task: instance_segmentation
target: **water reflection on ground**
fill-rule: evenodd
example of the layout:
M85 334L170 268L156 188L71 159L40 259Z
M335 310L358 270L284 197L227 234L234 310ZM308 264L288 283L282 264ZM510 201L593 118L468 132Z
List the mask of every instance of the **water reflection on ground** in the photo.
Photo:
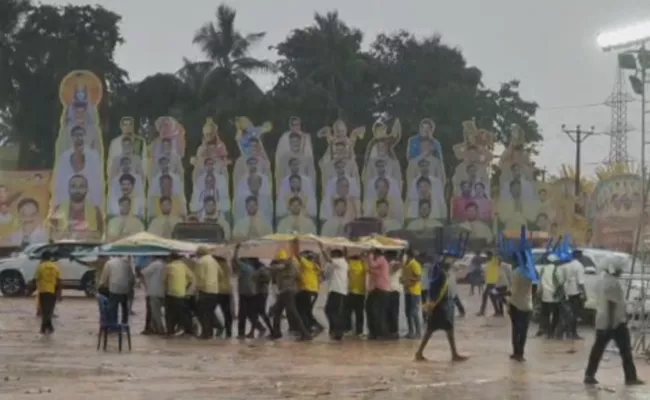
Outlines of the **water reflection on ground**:
M555 398L578 399L650 399L645 388L626 389L622 384L622 373L617 353L608 354L598 375L604 388L586 390L581 381L592 334L587 329L583 333L587 340L575 344L576 353L570 355L568 343L530 338L526 364L509 361L509 322L503 318L470 316L457 322L458 342L462 353L471 356L470 361L452 365L444 334L436 334L425 354L431 361L417 364L412 360L418 341L372 342L350 339L340 343L330 343L324 335L311 343L297 343L287 340L272 342L261 340L217 340L206 343L191 339L168 340L135 334L132 353L117 354L115 341L108 353L96 352L96 306L93 300L69 297L58 306L57 332L50 338L39 337L33 299L0 299L0 399L32 399L38 396L59 399L91 398L95 400L112 399L232 399L319 398L386 400L399 398L418 399L541 399ZM144 304L140 298L133 323L134 331L139 332L143 326ZM478 297L463 296L469 311L478 309ZM650 370L644 361L638 360L639 377L647 378ZM321 308L317 316L324 320Z

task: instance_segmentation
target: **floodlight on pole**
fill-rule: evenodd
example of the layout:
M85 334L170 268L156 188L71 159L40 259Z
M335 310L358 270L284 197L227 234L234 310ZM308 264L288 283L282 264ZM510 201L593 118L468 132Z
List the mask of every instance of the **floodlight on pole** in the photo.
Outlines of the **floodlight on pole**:
M650 53L646 48L646 44L650 42L650 20L631 26L599 34L596 40L599 46L605 51L617 50L621 52L618 58L619 65L622 69L633 70L635 74L630 76L630 82L635 93L641 97L641 204L641 210L634 241L634 250L630 274L634 274L635 266L638 257L642 231L645 232L646 222L646 209L648 194L650 186L646 181L647 177L645 152L647 143L646 138L646 87L649 81L650 66ZM641 333L634 346L635 350L640 344L645 351L650 351L646 346L646 334L648 327L644 319L644 326L640 329ZM646 291L644 282L640 316L645 314ZM641 262L642 276L645 276L647 250L644 245L644 256ZM626 298L630 296L631 280L628 286Z
M650 21L640 23L619 29L614 30L601 33L597 36L597 44L605 51L638 45L650 40Z

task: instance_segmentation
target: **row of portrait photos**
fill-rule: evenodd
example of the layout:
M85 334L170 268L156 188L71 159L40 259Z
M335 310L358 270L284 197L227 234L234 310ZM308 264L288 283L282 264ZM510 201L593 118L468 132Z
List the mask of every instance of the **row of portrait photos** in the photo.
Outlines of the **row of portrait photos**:
M459 163L452 175L446 175L440 143L435 137L435 123L427 117L421 121L418 131L408 137L405 172L393 149L403 134L398 119L390 127L382 122L374 123L362 166L356 163L355 142L366 134L364 127L350 130L341 119L313 135L302 131L301 119L293 117L278 143L274 160L270 159L263 145L262 136L273 129L269 123L255 125L246 117L235 118L238 154L228 154L216 124L208 117L203 128L203 140L198 149L186 150L186 130L175 118L163 116L150 123L126 117L120 121L121 134L110 141L106 158L97 109L102 97L101 81L89 71L73 71L61 82L60 97L63 107L52 178L50 216L53 232L58 237L103 236L113 240L145 229L169 238L174 225L191 215L200 221L220 223L227 237L250 238L273 232L318 233L329 236L342 235L348 222L363 216L381 219L385 231L401 229L421 230L440 226L447 218L449 209L454 221L467 223L474 234L489 241L493 239L493 215L488 168L490 161L489 138L470 121L463 125L464 141L453 148ZM503 165L501 197L504 206L499 205L499 224L507 226L522 222L535 224L540 205L531 188L534 184L522 152L513 147ZM189 197L185 193L183 161L187 156L193 164ZM320 160L314 160L313 140L326 140L328 150ZM453 193L449 205L445 196L445 183L452 181ZM152 138L142 136L141 131L156 133ZM318 184L321 188L319 198L316 189Z

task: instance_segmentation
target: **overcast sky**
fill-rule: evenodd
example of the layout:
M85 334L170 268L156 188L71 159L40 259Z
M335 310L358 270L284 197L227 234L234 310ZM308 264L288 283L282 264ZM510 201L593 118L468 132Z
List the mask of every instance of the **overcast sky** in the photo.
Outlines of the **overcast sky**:
M646 0L454 0L439 1L405 0L391 2L360 0L231 0L226 3L238 10L236 25L243 32L266 31L265 43L252 53L256 57L274 59L276 54L266 48L284 39L292 29L310 25L315 12L337 10L346 23L365 32L366 45L379 33L406 29L418 35L441 34L445 43L461 48L468 62L483 70L485 84L496 88L500 82L515 78L522 81L521 91L526 99L537 101L541 107L537 118L542 128L545 139L538 162L552 174L557 173L563 163L574 164L574 145L560 130L562 123L573 129L577 123L587 128L593 124L600 133L609 131L611 111L607 106L586 106L604 102L612 91L616 74L616 55L602 53L596 46L595 37L599 31L650 19L650 2ZM117 50L117 60L134 81L156 72L174 72L181 67L183 56L196 60L202 55L190 42L195 30L213 17L219 1L201 0L170 1L150 0L102 0L101 5L123 15L122 31L127 43ZM596 165L608 157L609 137L603 135L588 139L583 148L583 169L592 174ZM638 101L629 106L629 121L636 129L628 134L630 156L638 160L640 139L640 106ZM43 3L58 4L86 4L83 0L50 0ZM272 86L273 77L259 76L258 83L265 88Z

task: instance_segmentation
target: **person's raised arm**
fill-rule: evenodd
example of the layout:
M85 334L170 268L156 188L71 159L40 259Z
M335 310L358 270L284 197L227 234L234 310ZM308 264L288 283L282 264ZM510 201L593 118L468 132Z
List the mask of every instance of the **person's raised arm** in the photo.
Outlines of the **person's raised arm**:
M194 288L196 284L196 277L192 271L187 265L188 264L183 263L185 267L186 268L184 268L187 279L188 285L187 284L187 289Z
M111 266L110 266L108 261L107 261L102 271L100 278L98 287L106 287L108 284L110 278L110 274Z
M240 242L238 243L237 243L234 249L234 251L232 259L233 271L235 271L237 274L239 270L238 258L239 260L239 251L241 246L241 242Z

